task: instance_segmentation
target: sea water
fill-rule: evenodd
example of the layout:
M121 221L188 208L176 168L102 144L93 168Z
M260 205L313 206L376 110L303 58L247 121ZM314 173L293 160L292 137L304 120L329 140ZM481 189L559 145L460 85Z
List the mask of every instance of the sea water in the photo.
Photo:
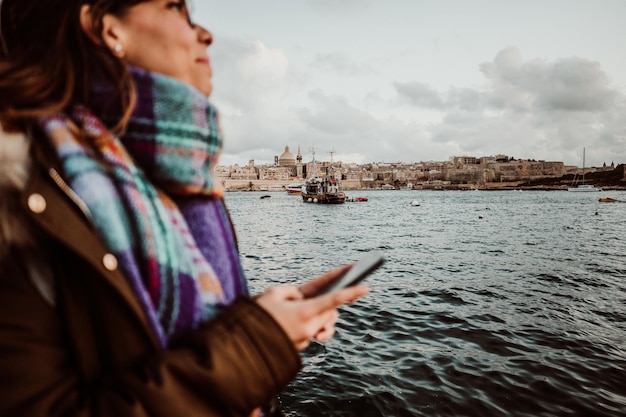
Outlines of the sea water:
M348 193L350 197L368 196L368 202L329 206L302 203L300 197L277 192L262 201L257 193L228 193L226 197L239 238L242 259L254 293L279 283L300 283L377 249L387 257L386 264L367 280L373 291L365 298L341 309L335 337L324 344L313 343L304 351L304 369L280 397L286 415L292 416L626 416L626 203L599 203L599 196L626 200L626 192L587 193L510 191L365 191Z

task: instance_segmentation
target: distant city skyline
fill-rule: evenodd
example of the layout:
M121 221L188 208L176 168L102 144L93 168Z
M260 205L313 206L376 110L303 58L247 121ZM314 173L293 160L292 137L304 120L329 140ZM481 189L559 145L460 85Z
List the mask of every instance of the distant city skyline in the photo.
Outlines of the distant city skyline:
M312 145L321 150L334 149L338 159L355 163L446 160L455 155L487 155L501 153L522 159L560 160L569 165L582 165L582 151L585 146L588 166L626 162L626 49L622 45L626 35L626 2L622 0L563 0L514 2L497 0L418 2L411 0L232 0L227 2L195 1L194 19L212 31L216 40L209 50L214 70L214 101L222 115L225 143L222 164L246 164L249 159L268 164L285 143L300 143L303 153Z
M358 162L346 160L342 160L336 157L336 152L332 149L326 152L320 152L315 148L315 160L319 162L330 162L331 158L329 154L333 154L332 160L337 163L365 165L370 164L406 164L425 163L448 162L454 158L461 157L472 157L478 159L488 157L504 156L518 160L530 160L552 162L562 162L568 166L576 166L582 169L582 159L580 164L568 164L564 161L556 159L549 159L528 157L524 158L517 157L513 155L508 155L504 153L494 153L487 155L466 154L452 155L448 158L440 160L390 161L372 161ZM298 146L284 145L281 152L277 152L267 161L251 158L243 162L238 162L227 164L220 161L218 166L233 166L235 165L244 166L248 165L250 161L254 161L255 165L271 165L285 153L285 146L289 148L290 153L296 158L297 154ZM626 163L625 162L609 161L604 161L597 165L591 165L587 163L584 165L589 168L595 167L600 169L605 163L608 167L612 164L615 166ZM308 163L312 161L313 157L310 147L308 152L304 152L300 146L303 163Z

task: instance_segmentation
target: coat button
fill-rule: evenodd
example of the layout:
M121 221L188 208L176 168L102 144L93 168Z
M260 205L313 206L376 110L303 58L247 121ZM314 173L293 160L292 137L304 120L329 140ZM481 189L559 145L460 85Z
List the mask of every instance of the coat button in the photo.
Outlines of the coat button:
M111 254L106 254L103 258L102 262L103 262L104 267L109 271L113 272L114 271L118 268L118 262L115 256Z
M47 203L45 199L42 195L37 193L33 193L28 197L27 204L29 208L32 212L36 214L40 214L44 212L47 207Z

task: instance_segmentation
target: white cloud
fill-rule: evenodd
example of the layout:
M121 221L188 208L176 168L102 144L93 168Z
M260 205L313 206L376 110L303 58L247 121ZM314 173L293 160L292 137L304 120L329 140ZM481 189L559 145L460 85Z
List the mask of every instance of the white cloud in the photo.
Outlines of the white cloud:
M336 13L357 11L357 10L371 6L371 0L306 0L305 4L315 11L326 13Z
M399 101L417 108L428 107L445 113L442 121L431 126L430 131L434 142L447 144L458 152L477 156L503 153L522 158L561 160L578 165L583 146L587 148L592 160L598 165L606 161L626 162L626 150L623 146L624 126L620 119L626 109L623 93L611 85L609 78L597 62L576 57L560 59L552 62L536 59L525 61L516 48L506 48L498 53L492 62L479 65L487 80L486 89L452 88L445 93L435 91L427 85L417 82L395 83Z
M375 72L372 68L366 65L361 65L350 58L347 54L340 52L333 52L329 53L318 54L310 65L313 67L323 70L327 70L342 76L358 76L375 74Z
M226 137L223 161L238 161L245 164L250 159L272 161L274 155L291 142L293 136L298 130L297 120L290 108L289 97L305 83L294 70L282 49L272 48L255 39L244 39L222 38L211 51L214 65L214 83L215 87L212 99L219 108L224 132Z
M297 82L297 75L293 73L286 55L282 50L270 48L260 41L251 39L244 40L223 38L212 50L213 61L219 63L216 67L214 77L215 90L214 97L218 97L221 103L243 111L258 110L260 103L271 101L280 101L289 91L290 85Z
M605 111L614 103L617 94L609 85L609 79L597 62L576 57L560 59L554 62L549 62L537 59L524 62L519 51L515 48L507 48L497 54L493 62L481 64L481 70L492 83L493 88L492 92L494 101L500 103L505 107L528 110L532 106L549 110L578 111Z
M571 164L579 164L583 146L587 148L587 160L589 164L626 162L626 129L623 122L626 105L623 92L613 85L599 63L579 57L560 58L552 61L541 59L525 60L516 48L506 48L497 53L493 60L476 66L485 79L481 86L453 86L446 90L438 90L420 80L391 81L359 94L335 91L328 85L320 88L320 74L359 72L348 57L338 54L317 55L318 67L297 69L284 50L270 47L255 39L221 39L211 52L216 68L214 100L221 111L226 139L223 163L247 163L249 158L267 164L287 146L294 150L300 146L306 161L310 159L310 147L316 147L319 159L328 159L327 151L335 150L335 159L356 163L435 160L445 160L454 155L490 155L502 153L519 158L561 160Z

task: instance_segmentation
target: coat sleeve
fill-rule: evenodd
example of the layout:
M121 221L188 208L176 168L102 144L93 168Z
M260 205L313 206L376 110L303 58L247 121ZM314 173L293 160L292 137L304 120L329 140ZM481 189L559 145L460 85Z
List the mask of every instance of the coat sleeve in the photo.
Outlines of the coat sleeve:
M54 308L47 303L25 276L27 272L19 262L0 263L0 416L96 417L107 416L144 417L203 416L247 416L256 407L267 402L284 388L296 375L301 365L300 356L281 328L266 311L247 298L239 299L215 319L193 332L175 347L161 351L153 351L129 367L109 372L87 382L76 365L75 354L67 342L64 326Z
M137 372L128 372L115 379L107 391L119 390L125 395L113 396L119 403L110 411L117 415L128 405L140 408L149 415L170 416L181 415L181 406L190 410L210 410L219 416L236 415L248 416L255 407L267 403L295 377L300 367L300 357L293 345L271 317L255 303L246 298L240 298L220 316L191 334L179 347L161 352L142 364ZM103 409L115 404L111 401L107 401Z

